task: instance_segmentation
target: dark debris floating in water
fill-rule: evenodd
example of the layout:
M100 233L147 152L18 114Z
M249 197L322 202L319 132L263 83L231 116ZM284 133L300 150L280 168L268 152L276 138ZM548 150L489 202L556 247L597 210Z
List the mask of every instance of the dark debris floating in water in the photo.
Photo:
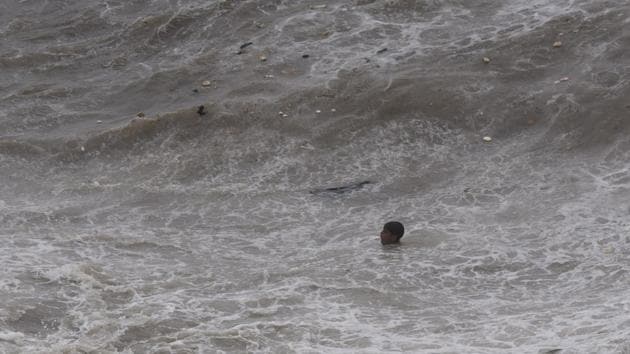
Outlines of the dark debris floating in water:
M238 55L243 54L245 49L250 46L253 45L253 42L247 42L243 44L239 47L239 50L235 53Z
M323 188L315 189L310 191L311 194L320 195L339 195L348 193L353 192L359 190L365 186L374 182L366 180L367 181L363 181L346 185L335 187Z

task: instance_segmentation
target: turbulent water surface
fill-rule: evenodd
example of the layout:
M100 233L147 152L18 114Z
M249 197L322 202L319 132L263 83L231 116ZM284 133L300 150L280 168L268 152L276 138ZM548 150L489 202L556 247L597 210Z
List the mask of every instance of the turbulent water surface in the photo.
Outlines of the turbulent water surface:
M4 352L175 353L252 352L285 353L621 353L630 351L630 7L628 0L317 0L3 0L0 5L0 180L0 350ZM378 235L384 221L403 221L407 231L400 246L380 246ZM356 188L325 190L355 184Z

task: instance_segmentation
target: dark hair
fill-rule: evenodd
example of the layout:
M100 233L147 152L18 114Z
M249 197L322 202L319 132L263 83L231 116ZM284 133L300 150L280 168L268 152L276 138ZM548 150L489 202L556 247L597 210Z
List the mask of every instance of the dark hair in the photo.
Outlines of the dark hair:
M387 230L397 237L397 241L398 241L403 237L404 233L404 226L399 222L395 221L391 221L386 223L383 228Z

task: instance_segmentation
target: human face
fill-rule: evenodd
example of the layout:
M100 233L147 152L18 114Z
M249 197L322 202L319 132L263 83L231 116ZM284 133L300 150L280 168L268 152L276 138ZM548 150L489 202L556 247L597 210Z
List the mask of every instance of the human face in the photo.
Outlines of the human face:
M384 229L380 232L381 243L383 245L398 243L398 238L388 230Z

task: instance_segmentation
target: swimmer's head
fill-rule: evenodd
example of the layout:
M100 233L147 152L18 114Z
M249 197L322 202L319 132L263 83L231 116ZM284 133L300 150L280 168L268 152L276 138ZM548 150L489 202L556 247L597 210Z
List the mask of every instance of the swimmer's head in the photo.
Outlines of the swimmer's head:
M386 223L383 227L383 229L380 234L381 242L384 245L389 244L393 244L398 243L404 234L404 226L399 222L395 221L391 221Z

